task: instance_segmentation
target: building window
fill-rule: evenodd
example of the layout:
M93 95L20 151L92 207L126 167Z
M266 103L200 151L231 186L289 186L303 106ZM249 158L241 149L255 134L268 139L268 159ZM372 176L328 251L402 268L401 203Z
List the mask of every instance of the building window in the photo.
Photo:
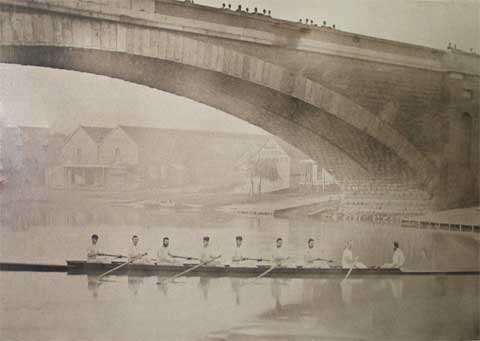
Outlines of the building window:
M79 148L77 148L75 153L75 157L76 163L79 163L79 165L82 161L82 150Z
M114 161L116 163L120 162L121 160L120 148L116 147L118 148L115 148Z
M471 89L464 89L462 94L462 98L465 99L472 99L473 97L473 90Z

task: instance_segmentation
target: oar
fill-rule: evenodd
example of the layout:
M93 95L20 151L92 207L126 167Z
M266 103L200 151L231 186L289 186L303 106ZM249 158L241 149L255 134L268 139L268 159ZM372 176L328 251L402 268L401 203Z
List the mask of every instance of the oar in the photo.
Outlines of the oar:
M261 258L255 258L243 257L243 260L250 260L260 262L264 260Z
M141 255L140 255L137 257L135 257L129 261L118 266L114 268L109 270L102 274L97 277L97 280L99 280L109 274L123 267L140 259L148 254L149 253L145 253Z
M118 258L127 258L127 256L121 255L108 254L104 253L100 253L97 255L102 256L104 256Z
M195 257L182 256L172 255L171 256L172 258L176 258L190 260L199 260L199 258Z
M250 284L261 278L265 276L274 270L274 269L279 265L275 264L268 269L256 277L252 279L251 280L244 283L243 285Z
M349 276L355 266L356 262L356 259L358 258L356 258L351 267L347 273L347 274L343 280L341 281L343 282L348 279Z
M313 260L316 261L325 261L331 263L336 261L329 259L317 258Z
M214 261L215 260L219 259L221 256L221 255L218 256L213 258L207 261L203 262L188 269L178 274L161 281L159 281L158 280L157 285L160 285L167 282L168 281L170 281L182 276L198 268Z

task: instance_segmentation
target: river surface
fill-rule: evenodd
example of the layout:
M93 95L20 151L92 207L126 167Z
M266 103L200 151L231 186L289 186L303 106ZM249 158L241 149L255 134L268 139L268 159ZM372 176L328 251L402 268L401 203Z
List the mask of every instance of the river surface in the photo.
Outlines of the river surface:
M326 340L335 339L450 340L479 339L480 276L403 276L353 277L342 283L341 278L297 279L277 279L263 278L251 283L239 278L212 278L186 277L165 286L157 286L158 276L112 276L100 284L88 276L57 273L0 272L0 340ZM234 237L239 234L244 236L244 254L254 257L270 256L276 237L282 237L294 265L300 265L308 238L315 238L319 256L340 260L344 245L350 239L354 240L354 255L368 265L380 265L392 259L392 241L398 241L407 258L406 268L467 269L478 268L478 243L471 236L347 222L321 222L309 219L250 218L210 212L128 210L123 208L100 207L83 211L42 205L34 205L2 215L0 260L5 261L44 263L64 263L65 259L84 259L92 232L100 236L99 246L103 252L126 253L133 233L140 237L140 245L153 256L163 237L169 235L174 253L194 256L199 253L203 235L209 235L214 249L221 253L224 262L228 262L233 253Z

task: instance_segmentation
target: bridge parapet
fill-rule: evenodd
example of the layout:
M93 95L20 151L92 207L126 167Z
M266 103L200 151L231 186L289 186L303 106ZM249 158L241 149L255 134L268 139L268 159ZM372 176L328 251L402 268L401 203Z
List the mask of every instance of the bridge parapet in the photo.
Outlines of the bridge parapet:
M75 15L127 23L133 23L143 26L188 33L206 35L214 38L227 39L269 46L278 47L374 62L442 72L456 72L480 76L479 55L457 51L452 52L356 34L328 28L303 25L289 21L222 9L182 2L175 0L95 0L91 1L79 0L0 0L0 4L28 7Z

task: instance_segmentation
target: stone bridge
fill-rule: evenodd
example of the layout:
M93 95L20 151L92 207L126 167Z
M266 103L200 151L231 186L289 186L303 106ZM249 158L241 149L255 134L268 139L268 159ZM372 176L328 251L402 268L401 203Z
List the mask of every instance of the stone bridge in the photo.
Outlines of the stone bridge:
M345 184L357 181L383 181L415 187L431 193L437 209L477 204L479 199L479 93L480 59L478 55L455 50L445 51L364 36L322 27L309 26L263 16L214 8L171 0L29 0L0 0L0 62L66 69L118 78L183 96L221 110L256 125L294 145L318 161Z

